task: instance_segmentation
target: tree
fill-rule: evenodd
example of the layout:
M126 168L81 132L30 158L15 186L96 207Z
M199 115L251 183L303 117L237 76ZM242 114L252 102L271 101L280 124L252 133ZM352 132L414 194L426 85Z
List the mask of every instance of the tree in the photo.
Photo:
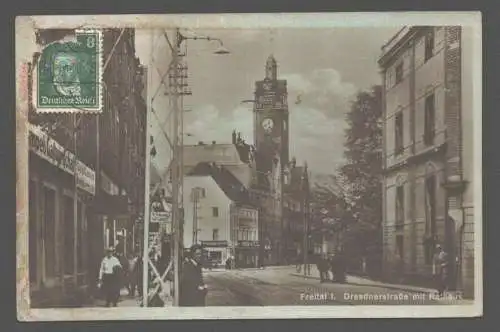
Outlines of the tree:
M345 230L343 240L345 249L352 256L380 255L382 247L382 189L381 185L382 163L382 87L374 86L368 91L363 91L358 93L347 116L348 127L345 134L344 155L347 162L339 170L345 192L345 198L349 208L350 219Z

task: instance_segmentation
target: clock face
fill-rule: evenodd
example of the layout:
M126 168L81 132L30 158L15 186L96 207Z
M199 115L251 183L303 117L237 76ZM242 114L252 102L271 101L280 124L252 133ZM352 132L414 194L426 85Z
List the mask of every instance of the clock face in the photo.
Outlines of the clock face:
M266 133L270 133L272 130L274 126L274 123L272 119L270 118L265 118L262 122L262 126Z

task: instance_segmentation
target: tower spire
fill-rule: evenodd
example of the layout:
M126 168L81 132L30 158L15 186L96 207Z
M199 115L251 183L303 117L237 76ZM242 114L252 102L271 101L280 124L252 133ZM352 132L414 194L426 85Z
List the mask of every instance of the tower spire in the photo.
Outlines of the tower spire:
M266 79L273 80L277 80L277 63L273 55L274 54L270 54L266 62Z

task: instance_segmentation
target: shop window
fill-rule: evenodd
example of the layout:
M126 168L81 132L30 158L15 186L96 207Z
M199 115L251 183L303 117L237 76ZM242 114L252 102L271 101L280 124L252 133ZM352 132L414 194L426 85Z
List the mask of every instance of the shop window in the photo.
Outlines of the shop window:
M435 128L435 95L431 94L425 98L425 110L424 133L424 144L428 146L434 144Z
M36 191L36 182L30 180L29 183L29 249L29 278L31 284L36 284L38 279L38 275L37 271L38 267L38 232L37 221L38 205Z
M436 234L436 177L433 175L426 178L425 182L425 186L426 220L426 233L428 238L433 239L435 238ZM427 264L430 264L432 261L435 243L432 243L432 241L429 241L427 246L425 259Z
M72 275L74 272L74 208L74 200L72 196L63 195L63 216L64 242L64 273L67 275Z
M78 272L80 273L84 272L85 260L85 246L86 240L85 236L86 232L86 218L84 212L82 201L78 201L78 205L77 212L78 210L77 235L78 235L77 242L77 264Z
M47 187L44 187L44 213L43 222L44 230L43 234L44 246L45 272L46 277L50 278L54 278L56 275L56 215L56 191Z

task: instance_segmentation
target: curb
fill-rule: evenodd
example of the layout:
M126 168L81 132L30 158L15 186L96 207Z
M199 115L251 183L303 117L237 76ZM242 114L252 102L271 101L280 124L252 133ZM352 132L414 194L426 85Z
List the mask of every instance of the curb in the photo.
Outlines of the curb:
M377 287L381 287L389 289L417 292L433 293L436 291L432 289L421 288L417 288L410 286L407 287L403 286L389 284L385 284L381 283L380 284L374 283L362 283L350 282L346 282L345 285L355 285L362 286ZM315 276L307 276L304 278L320 280L320 278ZM294 273L289 274L292 276L299 277L303 277L305 276ZM347 276L348 278L351 276Z

